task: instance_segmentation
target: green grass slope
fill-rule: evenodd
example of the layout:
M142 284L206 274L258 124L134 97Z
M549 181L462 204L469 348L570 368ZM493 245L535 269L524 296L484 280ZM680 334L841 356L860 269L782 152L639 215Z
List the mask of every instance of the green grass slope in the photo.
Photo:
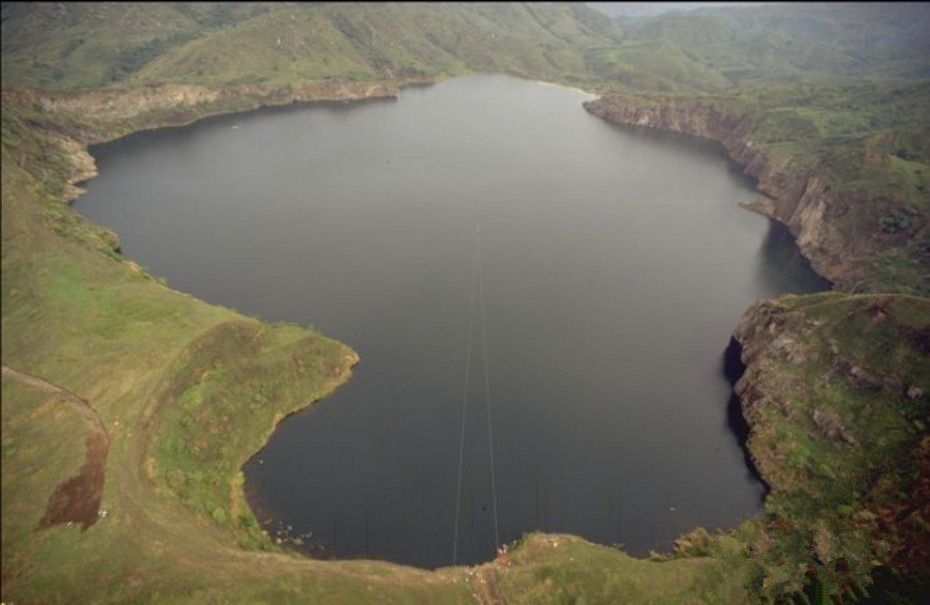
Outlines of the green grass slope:
M4 503L3 600L32 603L145 600L180 601L224 598L276 600L301 594L312 600L351 600L375 590L387 602L465 601L455 586L433 588L422 572L390 567L372 573L372 563L347 564L330 573L301 573L314 564L280 552L260 531L242 497L239 468L282 416L323 396L344 380L357 357L349 348L302 327L269 325L171 290L129 260L113 252L107 233L76 216L65 204L66 177L82 176L61 136L33 129L19 130L12 108L4 109L2 228L3 246L3 365L43 378L86 399L102 419L110 440L101 510L108 513L85 531L71 524L42 528L37 524L55 487L73 475L83 456L84 426L67 405L3 375L3 431Z
M771 4L766 6L711 8L698 11L622 21L626 35L623 42L652 42L660 40L676 47L693 61L725 77L730 87L743 87L767 83L845 81L864 78L925 78L930 76L930 67L926 60L930 47L926 34L930 27L930 9L919 3L900 3L892 9L881 3L808 3L799 5ZM720 88L721 82L712 80L698 85L701 90L710 91Z
M4 3L3 86L74 89L182 82L204 84L283 82L332 78L366 80L416 75L431 76L458 74L468 70L495 71L562 78L585 72L584 51L588 46L610 44L615 32L608 19L583 5L523 4L358 4L346 3L189 5L185 3L138 4L36 5Z
M76 182L94 174L83 146L143 128L179 124L210 114L293 100L389 94L399 82L477 71L499 71L607 91L669 94L730 104L754 117L754 136L789 162L828 165L838 187L857 205L848 237L877 238L875 264L864 287L904 291L925 277L927 125L924 39L925 8L849 10L844 16L814 6L797 19L785 8L615 24L582 4L428 4L3 3L2 223L2 365L47 381L87 401L101 421L108 439L99 519L85 530L77 523L42 524L47 508L94 455L86 420L69 400L4 372L2 385L3 525L2 592L4 602L290 602L555 603L574 602L737 603L798 589L810 569L831 590L866 583L874 563L917 572L927 512L907 494L924 494L921 436L926 434L926 400L907 394L911 386L926 390L927 352L920 343L930 319L925 299L900 296L860 297L836 294L783 299L767 306L788 349L813 363L797 365L778 348L759 348L748 362L759 387L790 412L773 414L767 404L746 412L756 428L749 447L774 490L764 515L723 538L694 532L664 561L638 560L570 536L530 535L507 558L483 566L430 572L370 561L315 562L284 551L260 531L242 496L240 468L282 416L328 394L346 379L357 358L350 348L300 325L270 325L177 292L116 251L116 235L80 219L67 205ZM852 366L882 380L880 390L850 380ZM96 494L76 490L63 502L84 503ZM865 21L876 35L871 43L855 32ZM884 387L889 376L901 382L905 394Z

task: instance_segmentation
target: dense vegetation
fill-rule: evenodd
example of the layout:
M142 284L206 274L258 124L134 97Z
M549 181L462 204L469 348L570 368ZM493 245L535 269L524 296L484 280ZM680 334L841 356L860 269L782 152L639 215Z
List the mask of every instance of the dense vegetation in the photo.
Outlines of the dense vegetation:
M764 515L719 538L697 531L681 540L676 556L665 562L644 561L567 536L528 535L506 565L427 572L372 562L317 562L289 555L262 533L242 498L239 469L280 416L328 393L346 377L355 353L308 328L269 325L173 291L117 252L116 236L79 218L67 206L75 182L93 175L83 146L142 128L184 123L207 114L287 101L289 88L309 82L399 82L434 79L474 71L499 71L643 99L697 99L750 119L750 137L795 170L823 169L842 199L846 237L864 242L854 290L930 293L930 192L930 10L925 6L829 5L740 7L615 22L584 5L535 4L435 5L208 3L3 4L2 227L3 364L61 386L90 402L110 437L99 520L85 531L70 522L44 527L44 506L70 478L82 476L82 452L91 450L89 430L62 398L4 374L2 417L3 493L2 597L11 602L170 601L468 602L735 602L787 594L811 579L832 591L862 591L873 565L910 573L887 590L918 595L928 532L927 487L928 301L922 297L830 294L764 303L750 315L774 321L779 338L751 353L749 374L767 402L746 412L754 432L748 447L772 489Z

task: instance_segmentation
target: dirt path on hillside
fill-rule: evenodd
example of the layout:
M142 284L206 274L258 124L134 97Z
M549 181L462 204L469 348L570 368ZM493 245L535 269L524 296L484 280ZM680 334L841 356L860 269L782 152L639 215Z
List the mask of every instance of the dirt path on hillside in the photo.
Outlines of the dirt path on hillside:
M104 482L105 465L110 443L109 436L99 416L89 403L74 393L40 378L3 365L2 370L2 378L13 380L67 400L82 417L90 432L86 441L86 454L85 461L77 475L59 484L49 499L45 513L39 524L40 529L67 522L80 523L85 530L97 521Z

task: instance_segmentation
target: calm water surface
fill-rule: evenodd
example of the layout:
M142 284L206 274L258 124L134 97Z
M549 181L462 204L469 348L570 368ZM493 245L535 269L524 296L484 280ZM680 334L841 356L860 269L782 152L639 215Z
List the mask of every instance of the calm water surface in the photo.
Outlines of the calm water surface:
M189 127L142 133L93 149L101 173L75 205L81 213L118 231L125 251L178 289L267 319L309 323L354 347L363 359L351 381L328 400L286 420L245 470L250 501L268 527L292 526L291 535L313 533L307 547L337 556L382 558L428 567L451 564L463 394L468 389L458 562L471 563L492 558L494 546L482 329L485 325L499 523L503 542L534 529L578 534L604 544L622 543L633 554L666 547L681 532L695 526L731 526L759 509L762 487L750 474L726 414L730 388L722 372L722 353L743 310L755 299L823 287L800 260L789 236L737 204L755 198L752 187L715 147L679 138L620 129L582 111L580 92L499 76L478 76L403 91L398 101L296 107L214 118ZM471 303L476 224L480 226L486 324ZM465 384L465 360L470 317L474 331L469 384Z

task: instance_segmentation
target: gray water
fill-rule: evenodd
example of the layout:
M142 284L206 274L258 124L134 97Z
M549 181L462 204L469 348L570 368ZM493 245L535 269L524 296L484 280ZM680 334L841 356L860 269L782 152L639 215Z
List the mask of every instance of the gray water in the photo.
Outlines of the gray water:
M486 343L500 539L508 542L533 529L573 533L636 553L665 548L678 534L695 526L728 527L759 509L764 488L751 474L726 414L731 389L723 373L723 353L742 312L756 299L824 287L799 258L790 235L737 205L757 195L738 170L712 144L613 126L583 111L584 94L502 76L477 76L402 91L399 100L295 107L213 118L188 127L142 133L93 149L101 173L75 205L82 214L119 232L124 252L182 291L274 321L309 323L358 350L362 360L350 382L327 400L284 421L245 469L250 503L268 529L291 525L291 535L313 533L305 548L328 556L381 558L427 567L451 564L467 339L470 322L473 332L457 562L472 563L493 557L494 536L484 356ZM472 302L474 252L480 240L486 321Z

